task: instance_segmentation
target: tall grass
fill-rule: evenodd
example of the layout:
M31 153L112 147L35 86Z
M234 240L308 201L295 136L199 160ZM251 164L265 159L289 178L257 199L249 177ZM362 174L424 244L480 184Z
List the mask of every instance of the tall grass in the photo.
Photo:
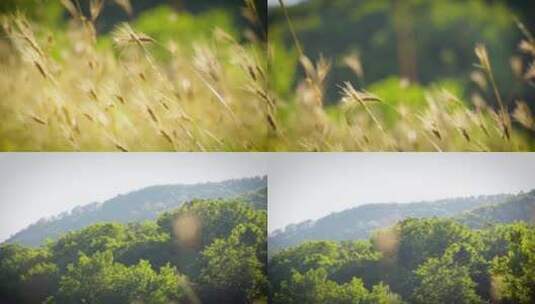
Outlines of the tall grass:
M68 38L67 46L60 49L58 54L54 54L55 37L37 24L33 24L20 14L1 17L4 30L10 42L2 45L0 65L0 114L2 122L0 129L0 150L101 150L142 151L149 150L214 151L266 150L267 112L265 97L265 53L262 42L237 42L233 36L216 27L209 41L191 41L191 45L183 46L171 41L164 44L143 33L138 32L126 23L119 25L111 34L113 47L100 47L94 24L102 8L102 1L91 1L91 16L84 16L81 10L70 1L62 1L72 17L65 34ZM156 51L166 53L159 57L153 55Z
M325 105L325 81L330 69L330 63L322 56L315 65L306 55L283 0L278 1L285 16L289 33L300 58L301 67L304 72L304 79L299 80L296 91L279 104L279 112L284 136L271 142L270 147L274 150L339 151L512 151L534 150L535 146L533 141L535 126L530 109L525 101L517 100L514 109L506 108L495 80L492 67L485 45L476 45L474 52L479 61L473 74L476 75L482 90L492 89L494 100L485 100L480 94L476 94L468 101L444 87L428 88L425 92L425 103L416 105L406 96L396 96L396 102L386 101L362 88L358 88L349 81L339 85L340 97L339 101L335 107ZM520 29L525 37L518 46L531 63L525 66L520 58L512 58L511 67L520 80L527 86L533 86L535 60L535 41L529 32L522 24L518 23ZM344 57L343 63L355 74L355 78L362 79L365 71L357 53ZM400 79L399 88L412 86L408 79ZM276 60L280 55L271 50L272 56L270 60ZM490 104L497 104L498 108L491 107ZM390 113L394 113L393 117L388 117Z
M97 47L101 38L96 34L94 23L102 9L101 1L94 1L88 17L68 1L62 1L73 18L64 32L70 41L54 54L55 38L37 24L33 24L20 15L3 16L2 23L9 42L0 48L0 120L0 150L25 150L212 151L525 151L534 149L535 122L526 101L518 100L514 108L507 108L494 79L492 66L484 45L475 46L475 50L479 63L471 78L482 87L489 86L494 93L491 101L477 94L467 101L446 88L436 87L425 89L425 102L416 106L404 95L396 96L397 102L393 103L348 81L339 84L340 100L335 107L325 105L325 82L331 67L330 59L322 58L315 62L308 58L291 23L291 16L286 16L305 76L291 94L278 94L269 82L279 71L267 68L286 54L277 53L274 46L263 42L249 31L245 42L215 27L210 41L189 41L187 47L172 41L164 43L138 31L129 24L120 24L112 34L113 47ZM519 26L525 37L518 46L532 64L525 66L521 60L511 61L513 69L526 86L534 86L535 72L535 40L524 27ZM357 54L349 54L344 61L360 80L365 72ZM260 21L253 1L245 1L245 16L253 23ZM399 88L412 86L408 80L400 79ZM153 54L164 52L165 58ZM498 103L498 109L489 105Z

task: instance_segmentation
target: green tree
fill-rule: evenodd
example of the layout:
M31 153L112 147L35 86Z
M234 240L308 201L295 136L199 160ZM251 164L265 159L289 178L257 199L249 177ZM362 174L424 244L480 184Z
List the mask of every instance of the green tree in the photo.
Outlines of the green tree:
M50 250L53 256L55 262L62 269L68 265L77 261L81 253L90 256L97 252L103 252L108 250L112 251L125 246L127 239L127 231L125 225L114 223L108 223L104 224L95 224L81 230L68 233L50 245Z
M142 260L136 265L129 267L119 263L115 263L111 251L95 253L92 257L81 255L77 263L69 265L67 272L61 279L59 291L55 300L59 303L130 303L138 301L145 303L162 304L174 301L180 301L183 296L183 290L184 278L177 273L175 268L170 266L161 267L160 272L154 271L148 262Z
M266 263L267 255L267 219L265 210L257 210L250 204L239 201L207 200L188 203L172 212L163 215L156 221L127 224L110 223L93 225L78 231L70 232L59 239L37 249L28 248L17 245L0 245L0 302L13 303L145 303L149 304L170 303L196 303L200 300L204 303L249 303L257 300L266 301L267 287ZM190 270L188 278L183 269Z
M225 238L229 236L236 225L250 223L267 231L267 220L266 211L255 210L251 205L240 200L195 200L186 204L172 212L166 213L158 218L157 223L163 231L171 235L171 245L173 249L175 258L174 264L179 265L182 272L191 277L198 277L201 269L199 263L200 252L218 238Z
M495 257L492 262L492 273L497 284L495 286L495 294L496 298L506 303L510 302L519 303L533 303L535 299L535 227L518 223L511 226L505 235L505 237L508 242L508 251L504 255Z
M428 258L442 256L447 248L453 243L472 242L474 237L470 230L464 226L452 220L446 219L431 218L427 219L408 219L401 222L398 227L400 240L399 238L398 260L401 265L407 269L414 270Z
M474 273L470 266L475 262L472 260L476 254L457 244L453 244L442 257L438 258L431 257L415 271L419 281L419 285L414 291L412 298L415 303L427 303L431 304L438 303L484 303L481 297L477 294L476 289L477 285L472 278Z
M177 220L184 216L193 217L200 226L199 242L196 247L203 248L217 238L228 236L235 226L241 223L251 223L260 226L266 225L266 214L262 211L256 211L247 203L240 200L193 200L172 212L166 213L158 218L157 223L163 230L169 232L176 240L179 226L176 226Z
M48 296L54 292L57 287L57 267L49 261L50 256L48 251L42 248L38 249L27 248L14 244L0 246L0 302L15 303L38 303L43 301Z
M264 297L267 292L267 280L265 262L265 230L250 224L240 224L233 230L228 238L222 239L217 239L202 252L202 269L200 277L200 281L203 286L204 293L209 302L218 299L219 301L231 303L250 303L254 300Z
M270 294L275 303L321 303L392 303L401 299L396 293L412 303L528 303L534 302L535 252L535 228L531 224L521 223L493 226L483 230L472 230L450 219L407 219L387 229L377 231L369 242L308 241L298 246L285 249L273 256L269 261ZM361 287L353 279L358 279L363 288L368 291L369 296L364 297ZM357 293L363 298L354 298ZM330 294L334 289L336 296Z
M169 233L162 231L158 225L153 221L147 221L143 223L135 223L127 225L127 240L123 245L116 249L114 253L117 261L118 262L128 265L136 264L139 260L144 259L150 262L153 267L158 268L163 266L173 259L173 248L170 244L171 237Z
M375 264L380 258L380 253L372 248L371 242L361 241L349 241L345 242L323 241L308 241L296 247L285 249L270 259L269 264L269 275L273 290L277 291L281 282L291 277L293 271L304 273L311 269L324 268L335 281L345 282L349 281L355 276L365 278L367 282L373 283L377 282L377 278L376 273L372 271Z
M282 289L274 295L273 303L312 303L310 304L318 303L349 304L358 303L402 303L399 297L390 293L387 287L383 285L376 285L371 292L366 289L361 279L353 278L349 283L339 284L334 281L327 279L327 270L320 268L315 270L310 270L302 274L298 272L294 272L289 280L281 283Z
M392 232L396 239L394 252L387 264L385 262L380 272L383 274L382 279L396 292L400 294L404 297L409 297L417 286L418 280L414 272L416 269L430 258L440 258L445 252L448 247L455 243L470 244L474 244L475 249L482 246L475 244L479 241L475 234L466 227L450 219L426 218L428 219L407 219L399 223L392 228Z

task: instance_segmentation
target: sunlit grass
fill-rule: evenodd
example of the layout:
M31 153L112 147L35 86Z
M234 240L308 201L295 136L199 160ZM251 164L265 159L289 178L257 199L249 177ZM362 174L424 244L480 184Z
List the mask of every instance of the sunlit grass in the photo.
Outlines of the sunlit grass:
M113 46L105 43L100 44L93 23L98 16L98 7L90 18L71 7L72 20L60 39L67 40L56 55L53 51L58 48L52 32L29 21L22 15L4 16L2 20L9 42L2 45L0 65L0 113L2 124L0 128L0 150L112 150L129 151L152 150L208 151L217 150L266 150L267 108L264 97L259 96L265 89L265 53L260 42L238 43L233 36L214 26L213 35L209 40L191 41L191 45L183 46L174 41L161 42L124 24L119 25L111 35ZM154 52L165 53L165 56L154 56Z
M59 34L17 15L2 18L7 39L0 46L0 120L0 150L147 151L462 151L533 151L535 125L532 113L527 105L532 101L517 100L513 109L504 105L499 87L494 80L492 65L483 44L474 48L479 60L471 79L491 94L466 98L442 84L426 87L419 87L405 79L397 78L398 88L385 90L361 87L349 81L337 84L340 94L336 106L327 106L325 79L329 77L332 62L327 57L314 62L307 57L298 40L297 34L293 35L304 76L293 91L282 94L277 90L280 80L288 81L297 73L279 68L279 62L291 62L275 43L264 43L250 31L241 39L215 26L209 39L168 40L160 41L128 24L119 24L111 34L102 37L96 34L94 23L101 9L95 7L89 17L70 7L72 20ZM535 65L511 60L512 68L526 86L533 86ZM535 55L535 42L527 30L521 26L525 36L518 47L532 63ZM365 73L358 54L348 54L343 61L359 80ZM244 5L249 8L248 19L255 21L254 2L246 1ZM391 91L395 96L386 96Z
M280 94L276 116L282 126L278 136L271 140L270 149L277 151L289 150L294 151L529 151L535 148L534 139L535 124L528 104L533 100L516 100L514 107L507 107L495 79L493 68L485 46L481 44L474 46L474 52L479 62L474 62L473 81L486 96L475 93L468 99L443 83L424 87L403 78L397 78L397 84L392 84L392 77L381 84L375 84L366 89L348 81L338 84L339 98L336 102L328 101L326 82L332 65L331 60L321 57L315 64L307 55L292 25L292 19L287 12L283 1L279 0L281 8L285 13L288 30L298 56L303 75L303 79L298 79L296 88L293 92ZM535 41L532 36L522 24L517 24L524 37L518 48L528 60L527 66L519 57L511 58L511 68L520 85L534 87ZM357 53L343 55L343 64L354 73L354 78L362 80L365 71ZM276 61L290 55L271 46L270 59L276 66ZM373 62L364 64L373 70ZM273 70L274 79L281 77Z

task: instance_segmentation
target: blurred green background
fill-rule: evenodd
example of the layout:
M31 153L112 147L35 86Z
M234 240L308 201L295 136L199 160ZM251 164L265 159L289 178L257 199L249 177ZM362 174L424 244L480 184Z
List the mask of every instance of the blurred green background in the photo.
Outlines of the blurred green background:
M523 37L514 20L520 20L531 32L535 31L535 1L509 0L305 0L298 1L285 0L288 5L289 14L306 54L316 61L321 55L331 60L333 66L326 83L326 104L336 104L339 99L340 84L349 81L389 99L406 95L415 105L424 102L424 88L444 86L468 102L475 92L492 105L495 101L490 88L483 90L473 80L474 65L477 61L473 49L478 42L485 44L489 52L502 97L511 107L516 100L524 100L535 110L535 88L525 84L511 68L511 60L521 61L524 71L531 61L518 51L518 44ZM263 23L255 28L243 15L244 0L131 0L133 14L129 15L112 0L107 0L96 25L99 34L107 34L118 22L131 21L135 28L163 42L171 38L179 43L209 37L215 25L242 39L246 39L248 29L253 29L257 37L264 38L269 27L269 43L277 55L271 63L274 72L271 85L281 97L289 97L304 74L298 65L298 56L285 19L277 0L254 0ZM0 14L21 10L34 21L61 32L69 17L58 0L2 0L0 4ZM358 77L344 63L344 57L349 54L358 54L364 71L363 77ZM410 79L412 84L403 88L398 85L400 79ZM78 0L88 16L89 0Z
M186 23L190 22L189 28L195 35L197 27L203 28L206 24L229 26L242 30L252 26L243 15L244 0L129 0L133 12L129 14L116 3L125 1L106 0L101 14L97 20L96 25L97 31L101 33L107 33L118 23L126 21L133 21L145 16L144 24L150 23L153 30L164 32L177 26L167 18L161 18L169 12L173 12L185 17L186 21L177 21ZM34 21L44 24L50 27L62 27L69 17L59 0L1 0L0 5L0 14L18 11L22 11ZM266 25L267 17L267 2L262 0L253 0L257 8L259 17L263 20L261 24L251 28L261 37L265 37L264 33L267 29ZM73 3L78 2L85 14L89 17L89 0L74 0ZM193 19L199 19L199 22L193 22ZM146 20L149 15L151 20ZM179 32L173 33L178 36Z
M531 31L535 31L535 1L510 0L314 0L287 1L289 14L306 55L316 60L322 55L332 61L332 70L326 82L327 104L335 104L339 98L339 85L345 81L351 81L359 86L381 94L385 99L401 95L409 97L417 103L423 101L423 87L442 85L467 100L476 92L491 104L495 103L491 89L483 90L469 79L478 61L474 53L476 43L483 43L487 47L502 97L511 107L515 100L522 99L535 108L535 88L524 83L512 70L510 61L522 62L524 69L530 64L530 60L519 52L518 45L523 36L514 20L519 20ZM274 86L280 95L287 97L303 76L297 62L297 51L293 42L283 13L276 1L270 1L268 16L269 41L275 51L273 62L274 74ZM350 53L358 53L365 75L359 78L343 62L343 58ZM402 78L410 80L411 85L401 88L398 81Z

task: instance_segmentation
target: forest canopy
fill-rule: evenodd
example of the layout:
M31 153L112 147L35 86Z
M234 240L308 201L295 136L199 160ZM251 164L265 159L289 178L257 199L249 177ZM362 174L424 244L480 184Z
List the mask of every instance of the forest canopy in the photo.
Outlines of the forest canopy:
M157 220L130 224L108 223L95 224L81 230L70 232L57 240L35 249L15 244L5 244L0 247L0 303L163 303L266 303L267 287L266 265L267 253L266 239L267 227L266 210L256 209L243 200L194 200L172 211L162 214Z
M490 303L532 303L535 299L535 251L535 227L524 222L495 226L480 230L473 230L451 219L414 219L410 218L377 232L367 241L308 241L298 246L285 249L270 259L268 269L270 284L270 296L274 303L351 303Z

